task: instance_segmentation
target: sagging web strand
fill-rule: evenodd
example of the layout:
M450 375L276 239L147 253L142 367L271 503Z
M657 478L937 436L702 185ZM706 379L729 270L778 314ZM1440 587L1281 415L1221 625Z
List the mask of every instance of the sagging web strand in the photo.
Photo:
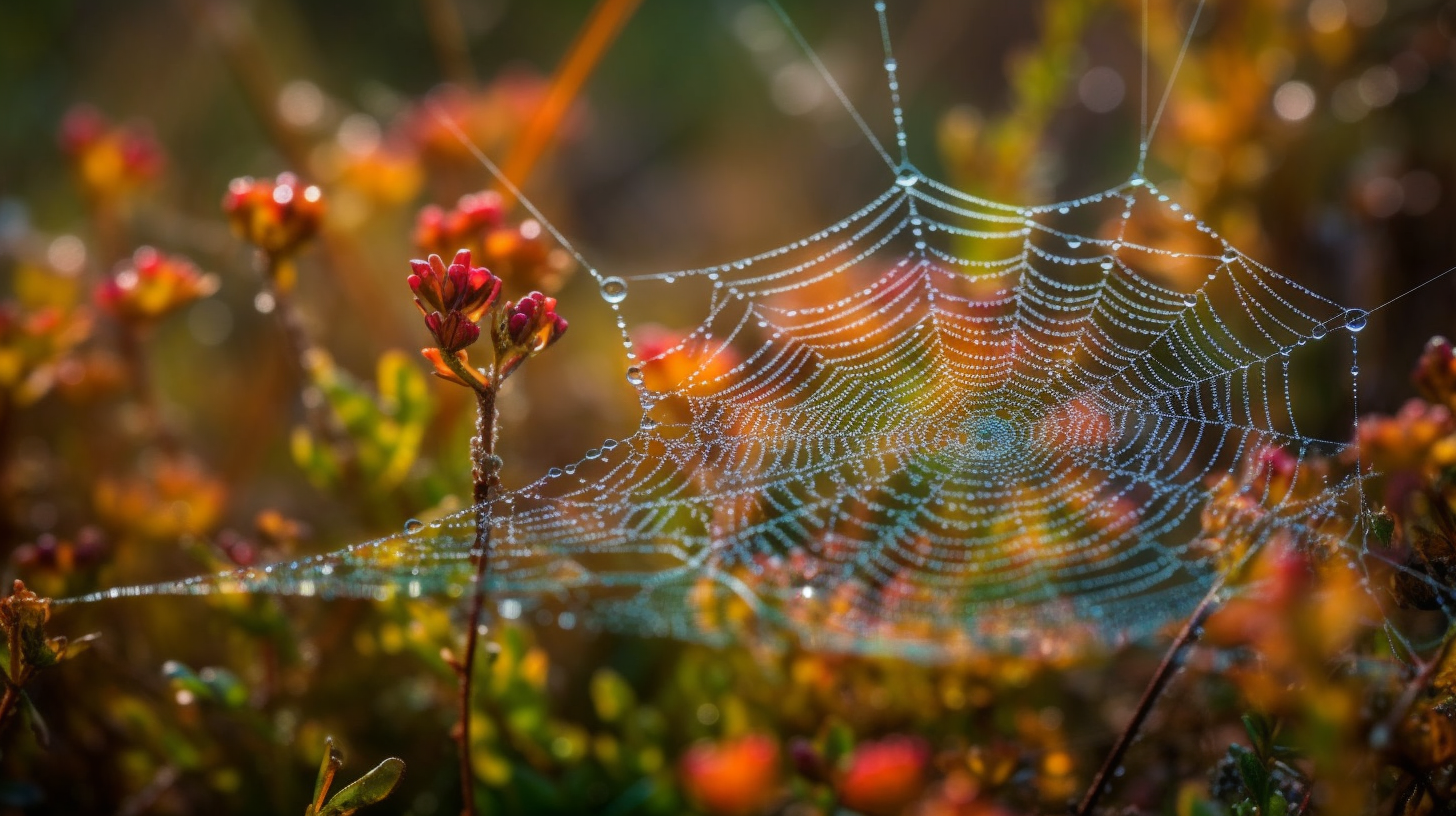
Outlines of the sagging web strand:
M643 406L640 428L494 502L491 594L499 615L717 642L742 635L743 620L769 638L793 637L811 646L937 659L978 647L1051 649L1146 633L1187 612L1215 580L1225 542L1205 536L1201 515L1221 483L1266 448L1280 447L1299 459L1340 453L1347 443L1302 434L1291 383L1298 362L1331 337L1353 338L1366 319L1242 255L1141 177L1095 195L1039 207L1001 205L964 193L910 168L898 98L893 100L901 162L894 163L831 77L831 86L898 178L888 189L846 218L799 241L727 265L607 278L586 262L623 331L625 377ZM458 595L469 585L475 509L327 555L154 586L112 589L83 599L241 591L374 598ZM1257 542L1277 531L1295 538L1348 506L1352 482L1340 482L1304 499L1258 492L1241 534ZM630 339L631 304L667 298L702 319L650 356ZM896 67L879 3L890 82Z

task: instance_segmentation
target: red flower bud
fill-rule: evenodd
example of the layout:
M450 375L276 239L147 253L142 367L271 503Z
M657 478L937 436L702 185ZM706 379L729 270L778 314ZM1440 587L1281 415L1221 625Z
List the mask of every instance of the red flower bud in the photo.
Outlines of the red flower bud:
M427 261L413 260L409 262L415 273L408 277L408 282L415 295L415 302L423 315L433 311L444 313L459 312L470 322L478 321L495 303L500 293L501 283L486 267L471 267L471 253L467 250L460 250L448 268L439 255L431 254Z
M470 346L480 335L480 328L464 316L461 312L452 311L442 317L440 312L433 312L425 316L425 323L435 338L439 349L452 353Z
M849 759L838 785L841 800L846 807L873 816L890 816L900 812L921 793L925 782L924 773L929 760L929 747L917 737L891 736L877 742L864 743L857 747Z
M492 329L492 337L496 348L497 364L502 378L510 373L522 362L558 340L568 328L567 321L555 313L556 299L537 292L533 292L518 301L506 303Z

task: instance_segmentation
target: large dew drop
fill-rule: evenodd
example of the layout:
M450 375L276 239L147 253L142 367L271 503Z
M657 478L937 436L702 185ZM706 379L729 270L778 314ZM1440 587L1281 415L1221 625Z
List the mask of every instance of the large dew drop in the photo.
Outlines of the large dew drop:
M1367 314L1364 310L1358 309L1350 309L1345 314L1346 319L1345 328L1353 333L1359 332L1365 328L1367 324Z
M603 279L600 284L600 291L603 298L609 303L615 304L623 301L627 294L627 284L622 278L613 276Z

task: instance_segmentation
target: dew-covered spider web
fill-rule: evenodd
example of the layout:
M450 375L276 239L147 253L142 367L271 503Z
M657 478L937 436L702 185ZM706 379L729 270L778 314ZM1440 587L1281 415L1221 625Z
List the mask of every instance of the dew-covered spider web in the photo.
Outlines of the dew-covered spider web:
M1353 394L1355 342L1367 313L1334 302L1245 255L1141 175L1142 159L1123 184L1075 200L1016 207L971 196L918 171L910 161L883 3L878 5L895 140L887 150L778 5L770 4L886 164L884 190L842 219L794 242L717 266L665 272L598 269L580 255L622 331L624 377L642 404L640 428L492 502L490 600L498 616L714 642L754 633L770 641L935 660L980 648L1054 651L1139 637L1187 615L1240 553L1273 538L1326 534L1329 519L1360 516L1359 479L1315 474L1319 489L1299 493L1248 476L1277 449L1299 475L1313 460L1356 459L1349 438L1317 439L1303 427L1324 406L1303 404L1293 383L1302 367L1319 365ZM469 589L476 513L472 510L330 554L161 585L110 590L88 598L232 591L363 597L458 595ZM648 321L636 305L668 299L691 323L656 342L633 329ZM1163 106L1145 103L1140 151L1144 158ZM1342 541L1355 562L1365 546L1354 523Z

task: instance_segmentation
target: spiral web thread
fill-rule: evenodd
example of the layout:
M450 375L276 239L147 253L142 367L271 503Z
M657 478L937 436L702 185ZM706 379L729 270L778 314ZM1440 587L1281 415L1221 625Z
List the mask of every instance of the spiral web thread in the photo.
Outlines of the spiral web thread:
M1124 184L1074 200L1023 208L979 199L923 175L910 164L883 4L878 4L900 161L893 159L778 5L770 3L892 172L887 189L851 215L799 241L725 265L661 273L607 277L582 258L621 327L627 381L644 408L639 428L495 502L489 595L500 617L718 642L754 635L773 642L937 660L981 648L1053 652L1143 635L1188 613L1227 567L1236 545L1207 529L1216 499L1231 492L1253 510L1236 520L1245 551L1273 537L1315 537L1332 517L1358 518L1360 481L1327 479L1310 495L1239 477L1275 447L1294 457L1296 481L1315 456L1357 458L1348 443L1303 434L1291 382L1301 366L1333 357L1322 344L1354 344L1367 315L1333 302L1242 254L1139 174L1163 104L1148 125L1147 102L1137 170ZM330 554L166 584L108 590L84 599L229 591L365 597L460 595L469 585L474 510ZM703 318L667 341L643 343L632 306L669 295L677 312ZM1357 524L1343 541L1352 564L1365 552ZM567 248L571 243L522 198Z

